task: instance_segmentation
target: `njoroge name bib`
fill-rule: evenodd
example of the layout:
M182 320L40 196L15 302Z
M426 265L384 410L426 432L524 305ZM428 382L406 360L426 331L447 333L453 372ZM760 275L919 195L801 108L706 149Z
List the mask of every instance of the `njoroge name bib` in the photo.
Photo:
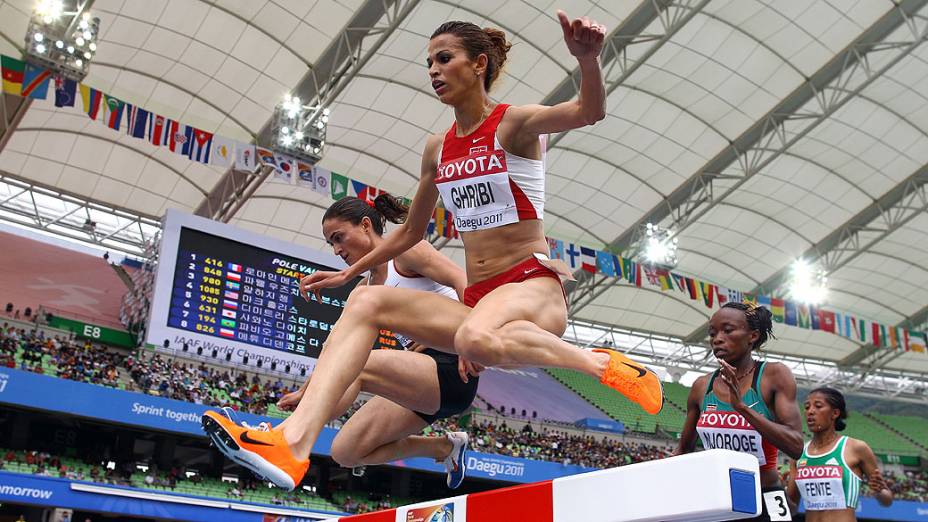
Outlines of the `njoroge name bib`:
M825 465L823 466L809 466L797 468L796 484L807 510L830 510L845 509L847 505L842 482L844 470L841 466Z
M760 465L766 464L766 457L762 444L762 437L742 415L736 412L720 411L703 411L700 416L697 426L697 431L706 449L726 449L754 455L758 460Z

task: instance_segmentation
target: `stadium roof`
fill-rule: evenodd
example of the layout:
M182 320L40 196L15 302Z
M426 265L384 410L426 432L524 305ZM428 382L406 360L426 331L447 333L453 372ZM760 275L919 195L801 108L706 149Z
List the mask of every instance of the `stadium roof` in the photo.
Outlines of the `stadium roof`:
M174 0L166 2L95 0L91 11L102 20L98 50L85 83L126 101L208 131L244 141L263 140L275 105L290 91L311 99L328 82L332 114L322 166L392 193L411 195L418 176L420 156L427 135L445 129L453 116L431 93L424 61L428 36L443 20L462 19L503 28L515 44L493 98L515 104L561 101L575 95L576 63L567 53L555 17L555 8L598 19L611 30L603 60L607 74L608 116L595 126L554 136L549 154L546 217L547 235L595 248L624 252L634 248L646 221L674 227L680 236L678 271L730 288L771 292L783 286L789 265L799 257L822 261L829 273L829 306L890 325L923 326L928 314L928 221L925 183L928 179L928 0L847 0L784 2L748 0L580 0L499 2L488 0ZM61 216L83 200L116 216L108 226L147 233L168 207L210 214L235 182L236 173L193 162L93 122L77 109L56 109L52 99L29 104L0 154L0 199L7 205L21 187L46 191L33 210ZM570 311L576 319L700 342L710 310L681 294L584 277ZM263 183L230 219L232 224L289 241L325 249L318 224L330 199L303 187ZM923 353L873 357L857 343L825 332L783 327L770 349L784 354L925 373L928 359ZM5 0L0 1L0 53L20 55L33 1ZM450 241L443 250L462 263L461 242Z

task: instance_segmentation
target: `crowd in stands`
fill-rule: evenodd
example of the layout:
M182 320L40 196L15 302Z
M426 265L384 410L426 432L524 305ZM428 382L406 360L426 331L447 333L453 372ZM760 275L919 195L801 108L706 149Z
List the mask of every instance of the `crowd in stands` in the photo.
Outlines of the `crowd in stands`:
M893 493L895 498L901 500L909 500L923 502L928 502L928 470L923 469L918 471L907 470L900 473L889 471L884 471L884 478ZM868 494L865 490L863 494Z
M257 375L210 367L202 363L174 360L156 353L147 355L118 353L92 343L20 329L4 324L0 334L0 366L51 374L62 378L127 389L210 406L228 405L256 414L263 414L295 386L276 379L263 379ZM468 427L474 451L599 468L613 467L668 457L669 448L650 444L628 443L608 438L603 439L569 433L552 424L536 423L517 430L502 423L482 421ZM908 472L886 475L899 498L925 500L928 495L927 474ZM82 471L63 469L47 455L32 455L42 467L40 473L79 479ZM444 420L431 427L436 434L459 428L454 420ZM120 474L113 470L97 470L98 476L90 479L120 481ZM153 485L170 487L177 478L170 475L162 477L152 476ZM352 501L360 509L377 509L377 502ZM360 401L340 420L344 422L360 405Z

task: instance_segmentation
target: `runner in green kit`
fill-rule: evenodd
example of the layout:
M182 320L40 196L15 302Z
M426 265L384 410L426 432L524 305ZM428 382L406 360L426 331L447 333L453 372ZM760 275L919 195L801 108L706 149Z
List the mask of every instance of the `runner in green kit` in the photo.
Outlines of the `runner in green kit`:
M850 437L837 435L845 428L847 413L844 396L835 389L824 387L810 391L804 405L808 427L813 434L813 439L805 445L802 455L798 460L791 462L787 491L791 499L798 502L801 496L806 512L806 521L811 522L834 522L857 521L855 512L857 508L863 476L867 477L869 486L882 506L888 506L892 503L893 495L886 485L877 464L877 459L867 443Z

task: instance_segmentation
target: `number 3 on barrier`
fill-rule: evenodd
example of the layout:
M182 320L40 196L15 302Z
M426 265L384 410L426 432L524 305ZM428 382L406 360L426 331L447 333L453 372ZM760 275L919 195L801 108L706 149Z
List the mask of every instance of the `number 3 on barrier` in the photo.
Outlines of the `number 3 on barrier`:
M786 499L784 490L776 490L763 493L763 499L769 518L772 522L788 521L792 520L790 511Z

